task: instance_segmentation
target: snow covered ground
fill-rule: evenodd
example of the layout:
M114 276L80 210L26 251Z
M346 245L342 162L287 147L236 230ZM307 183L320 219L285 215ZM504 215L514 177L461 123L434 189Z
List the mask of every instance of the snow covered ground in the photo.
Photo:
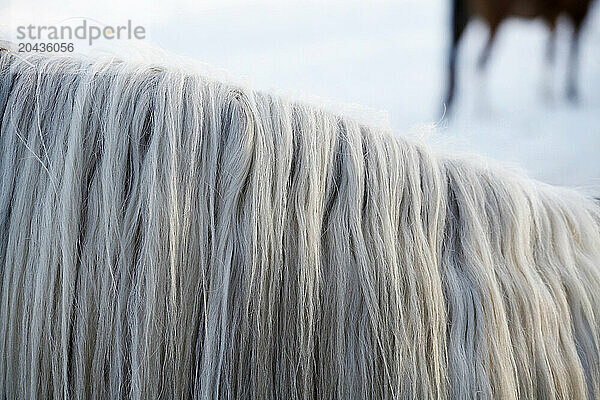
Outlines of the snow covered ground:
M9 0L8 6L0 7L0 15L8 15L10 23L3 26L9 37L15 26L30 21L57 22L65 18L80 17L93 18L108 24L121 24L130 19L145 26L149 43L210 64L246 78L255 88L317 96L329 103L359 104L373 110L371 119L386 116L397 134L423 131L422 126L437 126L429 140L446 149L467 150L522 167L532 176L550 183L577 187L600 197L600 3L592 10L583 35L580 82L582 101L577 107L564 102L564 89L568 27L561 28L558 50L559 62L553 78L555 101L544 101L541 94L544 71L543 56L547 30L540 21L510 21L501 28L486 80L475 75L475 60L485 40L486 28L477 22L469 27L461 49L457 113L450 123L438 124L444 81L444 68L448 34L448 0L380 0L372 2L353 0L305 1L295 0L267 0L259 1L229 0L130 1L106 0L100 5L72 0L59 0L48 6L41 0Z

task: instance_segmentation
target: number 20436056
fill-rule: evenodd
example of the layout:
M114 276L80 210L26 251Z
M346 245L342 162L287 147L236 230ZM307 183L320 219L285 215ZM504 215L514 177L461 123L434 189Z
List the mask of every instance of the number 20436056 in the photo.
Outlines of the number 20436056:
M47 43L43 42L39 43L28 43L18 43L18 51L21 52L74 52L74 43Z

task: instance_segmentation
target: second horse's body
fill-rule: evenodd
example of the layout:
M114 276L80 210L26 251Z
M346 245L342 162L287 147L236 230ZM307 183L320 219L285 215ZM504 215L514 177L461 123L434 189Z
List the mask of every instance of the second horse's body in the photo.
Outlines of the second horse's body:
M566 92L569 99L575 102L578 98L577 77L579 50L579 39L582 26L587 15L592 0L453 0L452 7L452 35L448 58L448 81L445 99L446 108L450 109L453 103L455 91L457 52L459 42L469 22L475 18L480 18L489 26L489 34L487 42L478 60L478 69L482 71L486 67L496 34L502 22L508 18L512 17L529 18L527 19L542 18L551 31L546 51L546 58L549 63L553 63L555 56L555 30L559 17L564 16L573 24L573 34L571 39Z

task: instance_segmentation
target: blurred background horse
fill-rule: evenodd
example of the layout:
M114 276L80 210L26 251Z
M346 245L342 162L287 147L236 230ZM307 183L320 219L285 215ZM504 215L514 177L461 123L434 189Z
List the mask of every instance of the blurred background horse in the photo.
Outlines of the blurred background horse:
M511 17L515 17L531 19L540 18L546 23L550 31L546 49L546 60L548 64L553 65L555 61L555 36L556 28L559 17L564 16L572 23L573 29L570 46L566 88L566 96L571 102L576 102L578 98L577 75L579 52L579 45L581 29L590 8L591 0L452 0L451 22L452 28L452 38L448 56L447 79L447 91L445 97L446 114L451 112L456 90L456 67L459 43L468 24L473 19L478 18L484 21L489 29L487 41L477 61L477 68L480 73L485 71L497 32L502 22Z

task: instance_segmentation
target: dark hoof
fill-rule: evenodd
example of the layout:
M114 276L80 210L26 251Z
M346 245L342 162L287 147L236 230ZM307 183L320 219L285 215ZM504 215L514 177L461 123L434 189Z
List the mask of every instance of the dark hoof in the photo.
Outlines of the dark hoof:
M572 87L567 89L566 96L567 99L570 103L575 104L579 103L579 96L578 92L574 87L573 89Z

